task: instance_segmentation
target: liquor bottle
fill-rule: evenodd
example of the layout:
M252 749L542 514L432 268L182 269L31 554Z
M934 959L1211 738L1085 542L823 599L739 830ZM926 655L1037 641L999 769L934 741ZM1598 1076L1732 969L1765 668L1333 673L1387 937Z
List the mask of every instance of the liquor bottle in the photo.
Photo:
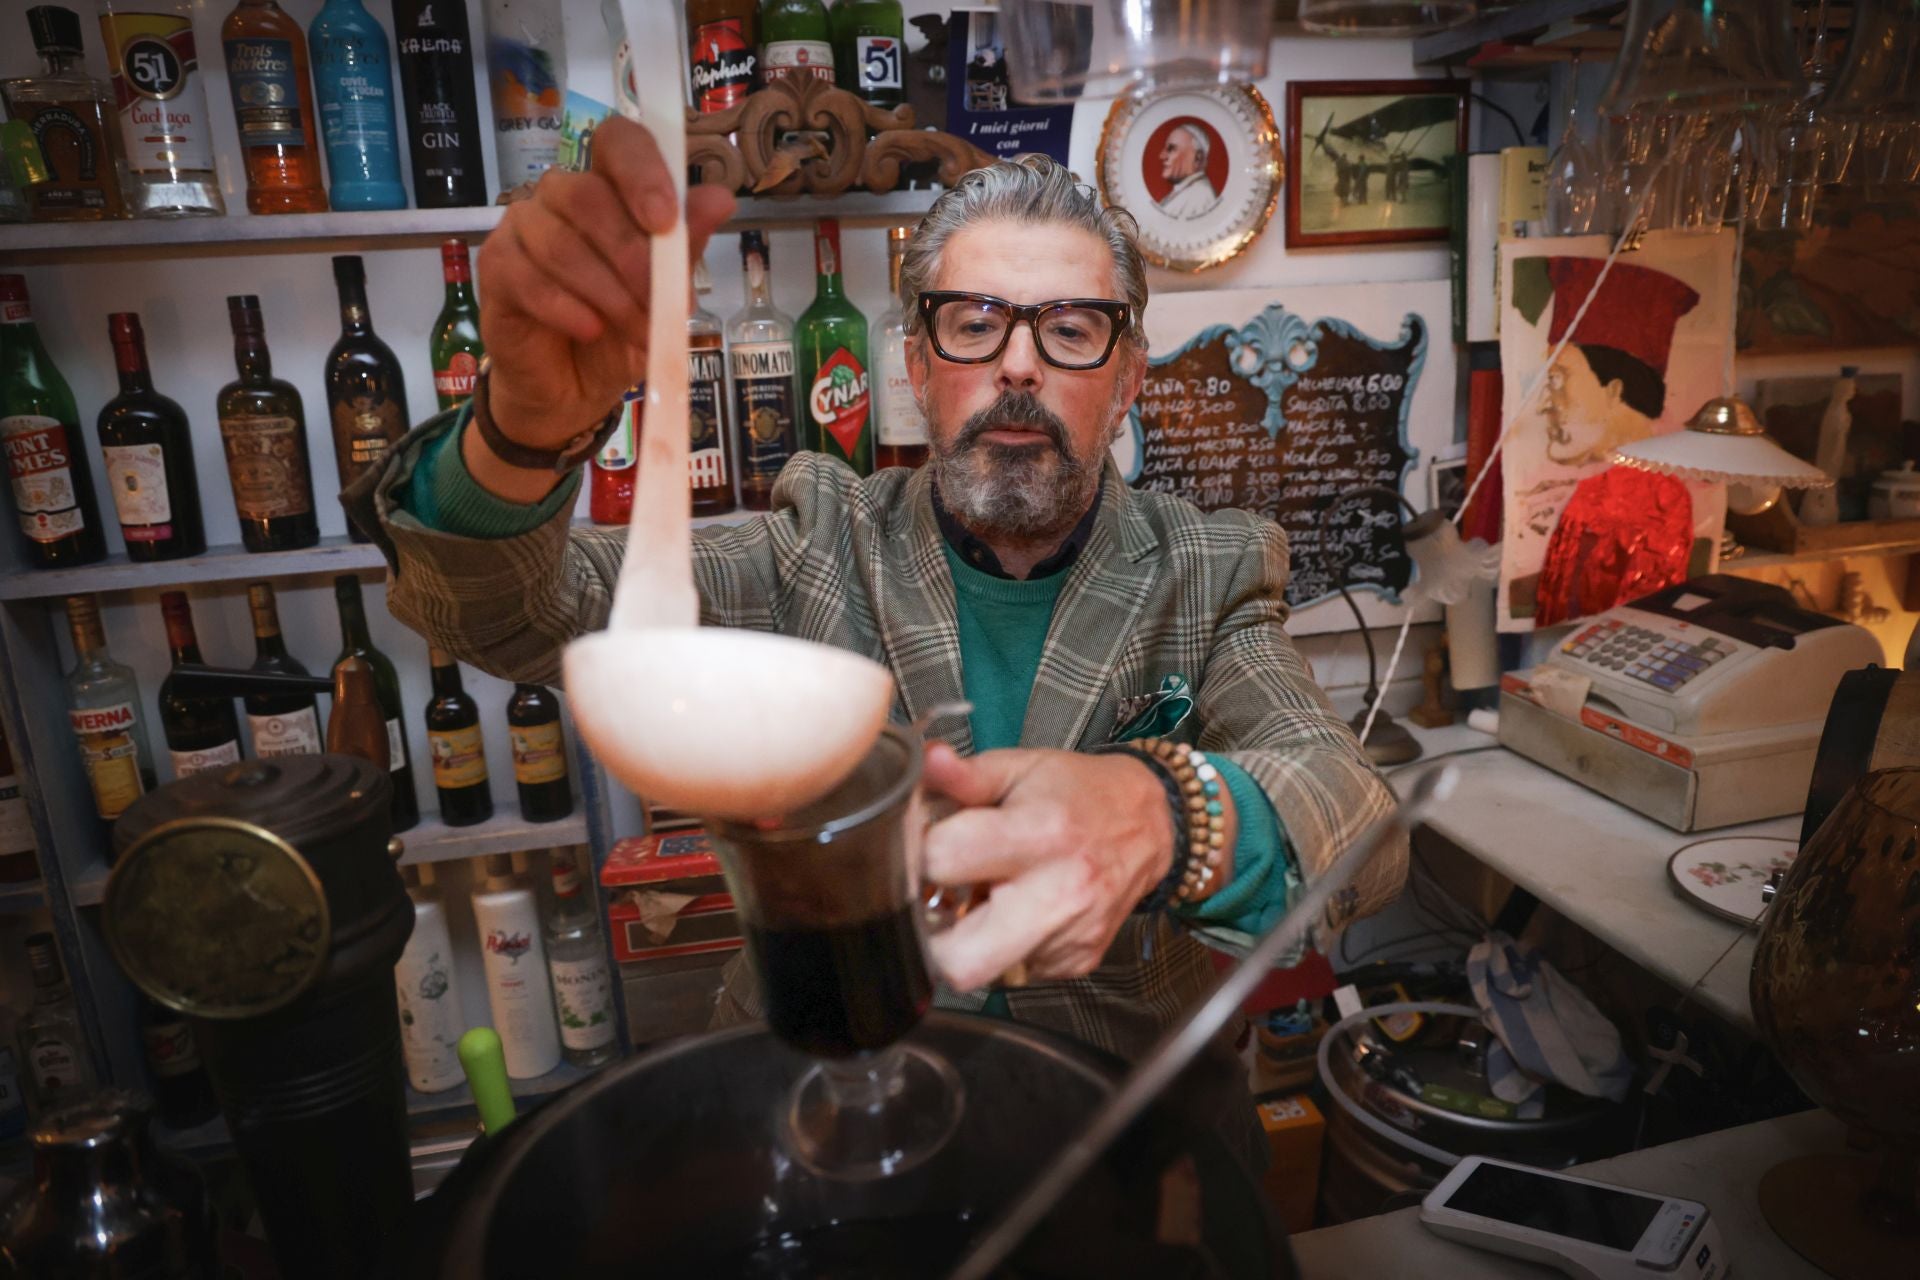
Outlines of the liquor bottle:
M403 373L390 347L373 332L367 301L363 260L355 254L333 257L333 268L340 304L342 332L326 359L325 384L340 484L343 490L365 472L379 468L392 444L404 435L409 428ZM349 532L353 541L367 542L366 535L350 523Z
M97 1077L79 1021L75 1002L51 934L42 932L27 937L26 946L33 987L32 1006L19 1023L18 1035L32 1110L39 1117L84 1098L97 1086Z
M240 731L232 697L186 696L176 692L172 671L160 684L158 700L160 721L176 780L240 761ZM188 597L183 591L168 591L161 595L161 606L173 666L203 663Z
M626 525L630 520L636 475L637 451L644 403L640 389L636 386L624 393L619 424L590 463L589 515L592 522L601 525Z
M508 1076L521 1080L547 1074L559 1065L561 1055L541 924L535 896L524 879L525 855L494 854L485 858L485 876L472 895L472 908L481 945L493 1028L501 1038Z
M392 812L394 832L402 832L418 824L419 812L409 747L404 729L400 684L393 662L372 644L359 579L351 575L338 575L334 578L336 599L342 626L343 649L339 657L359 656L372 665L380 706L385 716L389 742L389 764L393 789Z
M0 274L0 442L4 447L10 484L29 562L42 568L67 567L101 560L106 554L104 534L72 391L46 352L34 325L24 277Z
M873 326L874 377L877 393L875 466L881 468L898 466L917 467L926 461L929 451L927 426L909 379L906 361L906 319L900 294L900 284L903 256L913 233L910 227L895 227L888 230L890 299L888 308Z
M243 700L255 758L321 753L324 741L316 694L309 692L263 693L248 693ZM305 676L309 670L288 651L279 621L275 594L271 583L257 582L248 585L248 601L255 641L255 657L250 669L260 673Z
M436 394L440 410L452 408L472 397L483 352L467 241L456 237L443 241L441 251L445 289L444 303L432 330L430 352Z
M686 0L686 23L690 41L691 79L695 108L702 113L720 112L744 100L757 84L756 29L756 0Z
M232 492L244 546L250 552L266 552L311 547L319 540L303 405L299 392L291 383L274 377L258 298L252 294L227 297L238 377L218 392L217 411Z
M45 169L39 180L21 183L29 214L36 221L96 220L128 217L109 85L88 75L82 67L82 22L71 9L45 4L26 11L28 27L42 62L42 74L0 81L0 92L12 120L30 130Z
M391 756L385 719L380 708L372 666L361 657L347 657L336 663L332 675L333 706L327 729L326 750L330 753L357 756L382 769L389 769Z
M694 277L696 301L688 320L688 362L691 510L694 515L723 514L734 510L733 484L728 459L733 431L728 420L730 404L726 386L726 359L721 321L698 300L714 288L703 260L695 265Z
M638 97L638 88L632 65L631 44L627 34L620 0L601 0L601 13L610 46L614 49L613 67L614 73L614 107L616 112L624 117L638 122L642 120Z
M521 818L529 822L557 821L571 815L573 805L559 701L553 693L542 685L519 683L506 709Z
M329 207L321 173L321 138L316 123L306 40L299 25L272 0L240 0L222 24L221 34L229 87L248 182L247 207L251 214L325 212Z
M868 326L864 316L843 293L838 220L826 217L817 221L815 236L817 287L815 300L799 319L796 331L798 390L806 405L803 445L844 461L863 477L873 470L873 439L867 350Z
M740 498L742 507L758 511L770 510L773 485L790 456L799 447L795 411L794 321L774 305L771 295L768 246L762 231L742 231L740 240L747 305L727 322L733 380Z
M20 783L3 728L0 728L0 883L15 884L38 880L40 876L36 854L37 843L25 801L21 796Z
M219 1110L210 1079L198 1055L192 1029L185 1016L139 994L141 1036L151 1089L163 1122L177 1131L207 1123Z
M92 595L69 596L65 602L76 662L66 677L71 708L68 720L78 742L94 796L97 815L108 824L157 782L144 717L144 705L133 669L115 661L107 649L97 601Z
M409 865L402 870L414 911L414 926L394 972L405 1063L410 1086L420 1093L436 1093L458 1086L465 1079L455 1048L467 1028L457 982L458 976L445 905L437 888L433 864Z
M11 1010L0 1006L0 1147L5 1147L24 1137L29 1125L23 1070L16 1049L17 1027Z
M433 697L426 707L425 718L441 821L451 827L474 825L492 817L493 808L478 709L473 699L464 691L457 662L441 649L429 648Z
M315 86L331 184L330 201L335 210L394 210L408 207L398 156L390 54L385 31L363 6L361 0L327 0L309 27Z
M213 157L212 132L194 43L193 0L100 0L100 19L118 112L123 152L129 173L127 200L135 215L154 217L221 215L225 210Z
M906 50L901 0L837 0L831 14L837 83L879 107L896 107L904 101L904 69Z
M406 116L416 205L422 209L486 205L487 191L480 146L481 128L473 81L472 44L465 0L395 0L393 14Z
M760 40L760 70L763 81L770 84L777 79L811 77L822 79L832 85L835 81L834 51L828 14L821 0L763 0L758 15Z
M11 118L6 107L5 83L0 81L0 223L22 223L31 219L26 194L27 189L49 179L37 142L28 126ZM4 1131L6 1120L5 1102L0 1099L0 1132ZM0 1043L0 1051L11 1053L5 1044Z
M172 560L200 554L206 546L192 442L186 415L178 403L154 391L140 321L135 313L115 313L107 317L121 392L101 409L97 424L108 481L129 559L141 562Z
M488 0L485 13L489 75L495 124L499 185L503 194L537 179L557 162L566 85L565 36L561 0Z
M613 998L613 987L607 951L600 928L598 907L591 894L584 891L577 849L555 849L549 852L554 900L546 921L546 945L563 1056L574 1067L595 1068L613 1060L619 1053Z

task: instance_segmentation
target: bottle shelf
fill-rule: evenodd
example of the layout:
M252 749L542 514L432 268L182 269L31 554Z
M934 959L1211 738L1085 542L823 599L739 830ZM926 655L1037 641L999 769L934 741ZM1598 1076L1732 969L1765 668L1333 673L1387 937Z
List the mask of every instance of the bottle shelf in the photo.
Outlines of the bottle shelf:
M539 1100L558 1093L593 1076L601 1068L590 1070L570 1065L563 1060L554 1070L541 1076L525 1079L509 1079L510 1092L514 1098L522 1100ZM405 1087L408 1115L421 1116L442 1112L474 1108L474 1101L470 1090L464 1081L452 1088L429 1094L418 1093L409 1085Z
M399 865L455 861L493 854L583 844L589 841L588 819L581 804L570 817L553 822L533 823L523 820L510 800L489 821L469 826L451 827L440 821L436 813L423 813L419 824L397 836L405 848ZM98 906L103 900L111 866L97 865L80 874L69 883L72 900L76 906Z
M505 206L493 205L441 210L403 210L264 215L237 213L219 217L126 220L84 223L35 223L0 226L0 259L50 261L103 257L202 254L237 255L289 248L315 252L331 246L365 246L370 242L391 242L381 247L401 247L410 242L429 244L450 235L482 238L500 222ZM922 189L876 193L853 191L830 197L741 197L726 230L804 225L827 215L848 223L881 223L922 216L941 191Z
M44 883L38 880L13 884L0 884L0 915L28 914L46 904Z

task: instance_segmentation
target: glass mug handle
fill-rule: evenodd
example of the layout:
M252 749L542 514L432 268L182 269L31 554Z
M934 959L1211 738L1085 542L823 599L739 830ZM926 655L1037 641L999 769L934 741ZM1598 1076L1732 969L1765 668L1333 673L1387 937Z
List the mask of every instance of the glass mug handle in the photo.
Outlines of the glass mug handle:
M984 883L957 886L929 883L921 886L921 911L925 937L930 937L954 926L972 910L985 903L990 895L990 886ZM923 831L941 819L959 810L958 806L943 798L925 803ZM1028 982L1025 963L1021 961L1001 974L999 985L1014 988L1025 987Z

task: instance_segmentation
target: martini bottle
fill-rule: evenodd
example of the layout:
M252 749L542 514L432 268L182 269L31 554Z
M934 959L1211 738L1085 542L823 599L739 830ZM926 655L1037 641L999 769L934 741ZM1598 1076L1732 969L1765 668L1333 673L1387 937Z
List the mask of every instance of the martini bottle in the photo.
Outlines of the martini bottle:
M796 331L797 386L803 399L802 446L842 460L863 477L873 472L874 452L868 360L868 325L864 316L845 294L841 276L838 220L827 217L816 222L815 242L817 281L815 300L799 319Z

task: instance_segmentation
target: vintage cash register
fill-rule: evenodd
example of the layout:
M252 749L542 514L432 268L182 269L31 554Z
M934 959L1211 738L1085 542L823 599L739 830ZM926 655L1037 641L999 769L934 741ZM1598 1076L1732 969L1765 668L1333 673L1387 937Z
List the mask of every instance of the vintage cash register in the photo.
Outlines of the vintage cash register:
M1825 715L1844 672L1885 661L1879 642L1864 628L1799 607L1784 588L1726 575L1700 577L1609 611L1575 627L1544 664L1503 677L1499 737L1504 746L1681 832L1705 829L1801 811L1806 798Z

